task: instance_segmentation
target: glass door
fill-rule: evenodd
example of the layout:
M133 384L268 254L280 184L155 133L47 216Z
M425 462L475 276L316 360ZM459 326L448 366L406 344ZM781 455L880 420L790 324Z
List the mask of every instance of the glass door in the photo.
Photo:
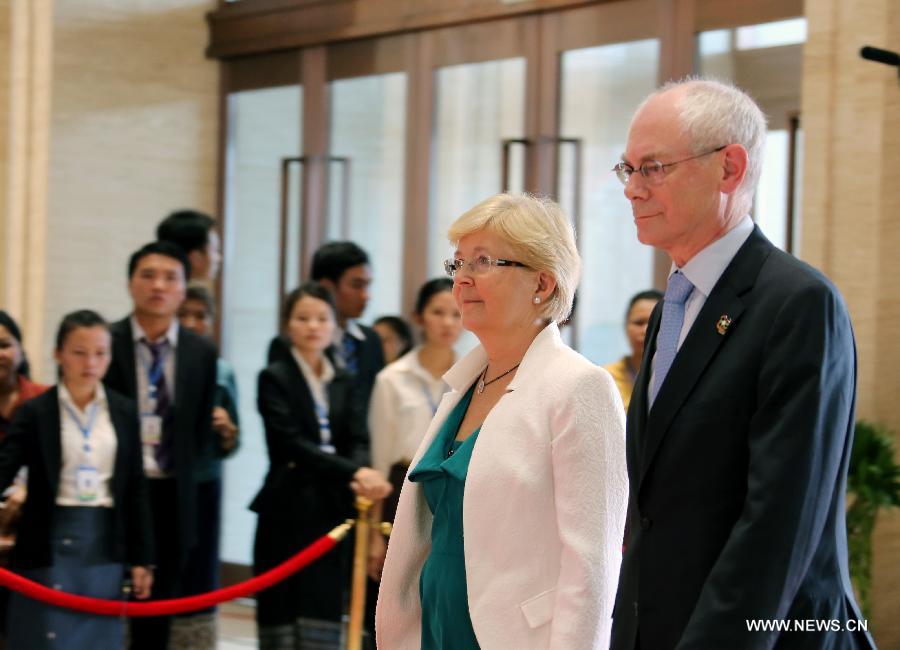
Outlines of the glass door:
M402 276L404 228L405 146L408 75L404 67L408 37L388 37L331 46L328 50L329 118L329 176L325 239L355 241L368 252L372 263L373 282L370 288L370 301L362 320L368 324L382 315L402 315Z
M287 168L287 185L294 190L289 193L286 223L282 219L282 160L300 157L303 145L299 119L302 114L302 88L298 83L283 86L237 91L228 98L229 124L227 160L229 179L225 217L225 260L222 283L221 355L234 367L239 388L241 437L241 448L225 465L223 508L222 560L238 564L251 564L256 515L247 509L248 502L261 486L268 464L264 433L256 409L256 377L265 364L269 342L279 329L279 283L293 282L299 275L299 171L295 165ZM278 253L286 236L285 257L281 264Z
M624 326L626 308L632 294L654 287L654 251L638 242L629 204L624 196L622 186L610 170L624 151L631 117L641 100L657 87L660 44L651 31L622 15L623 10L640 13L643 9L612 4L564 12L545 18L543 33L556 47L558 62L559 113L558 117L557 198L575 221L583 268L571 338L580 352L599 365L612 362L629 352Z

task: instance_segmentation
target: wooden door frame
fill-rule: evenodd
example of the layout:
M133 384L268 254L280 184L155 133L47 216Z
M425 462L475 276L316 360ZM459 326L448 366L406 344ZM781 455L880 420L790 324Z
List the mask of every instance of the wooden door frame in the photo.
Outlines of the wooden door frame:
M559 133L559 60L563 50L654 36L660 41L659 83L693 73L697 32L803 16L803 0L761 0L751 3L734 3L721 0L533 0L508 5L500 0L445 0L421 3L421 10L414 10L406 0L382 0L377 17L366 0L248 0L222 4L207 16L210 27L209 56L221 59L221 129L227 129L228 94L241 90L297 83L304 85L303 156L324 156L328 154L329 81L357 74L376 74L379 69L373 58L329 57L329 46L363 49L375 39L403 39L387 67L402 66L407 75L404 189L404 253L401 303L408 314L420 283L428 277L427 249L420 244L428 238L431 150L434 101L434 70L441 65L499 58L498 52L517 52L526 59L525 137L536 143L526 161L526 188L545 194L554 193L557 162L555 139L567 135ZM327 171L322 164L304 167L301 273L307 270L311 256L325 230ZM470 31L486 34L499 33L512 21L524 21L534 33L532 47L519 47L502 37L484 39L482 52L452 53L454 40ZM664 288L671 261L657 250L654 257L654 285ZM219 163L219 214L226 208L227 164ZM227 149L224 133L220 138L221 159ZM284 34L300 21L304 28Z

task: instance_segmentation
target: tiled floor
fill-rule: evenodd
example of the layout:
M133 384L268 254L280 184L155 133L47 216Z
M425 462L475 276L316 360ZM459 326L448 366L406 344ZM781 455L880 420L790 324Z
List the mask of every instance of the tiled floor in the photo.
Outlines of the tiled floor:
M218 641L217 646L218 650L243 650L257 647L257 640L255 618L255 608L252 600L239 600L223 604L219 609L218 630Z

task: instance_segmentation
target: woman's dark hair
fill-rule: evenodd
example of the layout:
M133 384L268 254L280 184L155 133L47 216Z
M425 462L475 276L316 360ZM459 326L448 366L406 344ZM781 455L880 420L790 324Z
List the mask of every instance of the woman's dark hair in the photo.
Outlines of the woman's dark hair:
M80 328L102 327L108 330L108 324L105 319L96 312L91 310L79 310L65 315L62 320L57 331L56 342L56 349L61 350L69 334L74 330Z
M210 292L204 287L196 285L192 285L187 287L184 300L193 300L202 303L207 315L211 320L215 320L215 303Z
M282 327L286 329L292 311L298 301L307 296L321 300L327 303L331 309L333 314L336 314L336 307L334 298L331 292L318 282L307 282L302 284L287 295L284 300L282 310L281 319Z
M0 310L0 326L6 328L19 345L21 356L21 362L16 370L17 374L29 378L30 376L30 367L25 354L24 348L22 348L22 338L20 328L13 318L5 310Z
M625 315L625 321L627 322L629 314L636 303L642 300L651 300L655 302L658 302L664 298L664 294L656 289L652 289L643 291L636 294L630 299Z
M403 356L413 349L413 333L411 328L407 322L398 316L382 316L373 323L373 326L381 324L388 326L403 343L397 357Z
M421 316L424 312L429 302L433 296L446 291L452 291L453 281L448 278L436 278L427 281L423 284L418 293L415 305L415 314Z

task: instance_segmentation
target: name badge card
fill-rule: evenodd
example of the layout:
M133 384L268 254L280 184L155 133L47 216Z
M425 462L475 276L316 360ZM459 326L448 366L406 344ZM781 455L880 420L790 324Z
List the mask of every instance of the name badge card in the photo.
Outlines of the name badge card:
M83 502L89 502L95 500L98 494L99 480L99 476L97 468L89 465L82 465L78 467L76 475L76 489L78 499Z
M162 418L154 414L143 414L141 417L141 438L144 445L160 445L162 434Z

